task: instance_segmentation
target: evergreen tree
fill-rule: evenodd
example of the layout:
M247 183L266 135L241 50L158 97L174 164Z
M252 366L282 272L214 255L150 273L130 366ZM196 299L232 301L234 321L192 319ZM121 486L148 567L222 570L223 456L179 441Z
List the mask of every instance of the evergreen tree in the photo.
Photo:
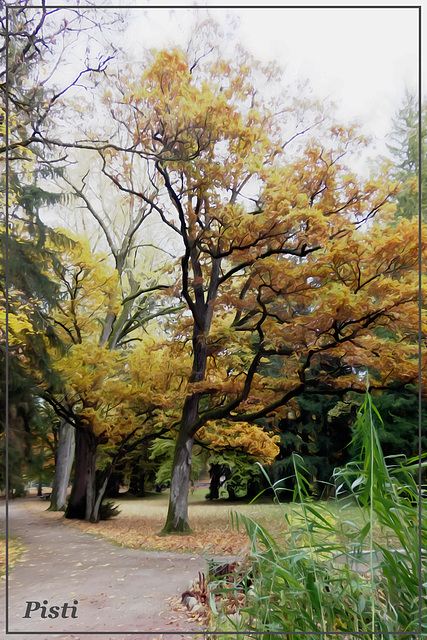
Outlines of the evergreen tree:
M390 135L391 142L388 146L394 161L393 173L395 178L404 184L396 199L397 205L396 218L404 217L410 219L418 215L419 207L419 189L421 185L421 216L423 221L427 221L427 105L425 101L420 105L416 96L406 93L404 104L397 114L393 124L393 129ZM420 121L421 122L421 146L420 144ZM421 147L421 164L419 155L420 145Z
M379 439L385 456L395 456L404 455L409 458L418 454L418 440L419 418L422 420L422 424L426 424L427 416L427 408L425 402L422 403L421 416L419 416L419 407L417 394L410 390L402 390L398 392L383 392L375 398L375 404L379 411L383 421L378 430ZM423 434L421 444L422 450L427 450L427 434Z
M63 32L67 27L48 20L53 11L31 8L29 2L22 2L19 7L8 7L8 29L6 34L6 15L0 17L0 34L5 44L0 50L0 138L0 159L7 163L7 173L2 174L0 181L0 311L0 385L0 431L4 448L6 420L8 419L10 430L9 452L11 489L15 494L23 491L22 475L27 465L37 464L31 448L31 437L39 438L38 430L40 404L36 401L38 390L30 371L36 369L53 389L58 380L52 374L47 354L45 338L55 342L57 337L47 319L47 311L57 304L58 288L48 275L49 267L53 264L59 265L59 253L70 241L43 224L39 214L42 207L55 205L63 198L61 193L49 191L41 186L47 177L51 177L58 171L49 167L46 147L36 142L36 132L47 120L54 96L48 94L38 74L58 31ZM5 380L6 356L9 363L9 378ZM6 417L6 393L8 397L9 411ZM3 467L0 483L4 486L5 482ZM8 316L8 335L6 335L6 316ZM6 105L8 105L8 117L6 122ZM6 56L8 63L6 83Z
M344 403L339 395L313 394L303 394L296 399L294 408L289 410L287 418L281 419L278 425L280 432L280 453L268 471L272 482L282 480L281 487L286 490L282 499L291 499L294 485L292 454L296 452L301 456L313 495L324 498L332 492L331 479L334 468L346 463L351 457L347 448L352 436L351 426L355 417L357 404Z

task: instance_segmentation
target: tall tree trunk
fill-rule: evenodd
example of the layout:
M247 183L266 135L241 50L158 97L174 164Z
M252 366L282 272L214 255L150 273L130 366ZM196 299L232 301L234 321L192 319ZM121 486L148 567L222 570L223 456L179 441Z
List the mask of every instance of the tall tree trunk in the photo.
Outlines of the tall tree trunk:
M63 419L61 418L59 430L59 439L55 467L55 475L52 490L51 500L49 510L56 511L63 509L66 502L67 491L74 459L75 443L75 428Z
M88 428L77 427L75 435L75 467L73 484L65 515L66 518L75 519L90 520L95 502L96 487L95 489L95 466L97 445L95 436L92 431Z
M196 430L195 425L199 415L199 393L194 393L186 397L183 408L181 421L174 455L169 506L166 522L162 534L176 534L187 533L191 531L188 521L188 494L191 469L191 458ZM220 275L220 260L213 257L208 294L206 300L203 285L202 269L196 247L188 245L186 254L182 262L185 281L187 276L188 258L190 258L194 275L199 281L194 285L195 305L192 341L193 349L193 361L190 382L202 382L205 377L208 355L208 348L207 339L209 334Z
M187 397L184 404L182 420L175 448L172 473L169 505L166 523L161 534L179 534L192 532L191 531L188 521L188 490L191 470L192 454L194 440L194 436L191 429L197 417L199 396L197 393Z
M193 436L181 432L178 437L174 455L173 468L171 480L170 499L166 523L161 534L175 534L190 533L191 531L188 521L188 491L191 469L191 459L194 440Z

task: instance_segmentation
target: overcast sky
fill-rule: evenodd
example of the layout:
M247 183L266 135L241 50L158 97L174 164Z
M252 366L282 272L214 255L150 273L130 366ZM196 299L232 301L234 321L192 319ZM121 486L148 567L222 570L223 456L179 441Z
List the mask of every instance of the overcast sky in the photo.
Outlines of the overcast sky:
M187 3L187 8L161 9L154 7L162 4L161 0L152 1L104 0L104 7L121 5L129 13L130 23L126 37L120 36L120 44L132 50L134 65L142 58L144 48L162 48L177 44L186 46L195 23L195 12L206 17L205 7L216 21L232 24L237 38L262 61L277 60L285 69L285 81L308 78L318 98L332 98L339 106L338 116L344 124L356 119L364 125L364 133L377 139L376 151L369 151L368 157L376 158L378 154L387 154L386 140L392 125L392 119L403 101L405 89L417 94L419 66L418 10L388 5L375 9L350 1L354 8L320 8L320 2L311 1L312 7L273 6L275 0L269 0L270 9L247 5L232 9L230 3L215 0L215 5L224 5L215 9L212 2L198 2L199 8L194 10L192 1ZM371 167L365 155L360 159L352 159L352 167L365 175L370 173ZM62 1L64 7L74 4L74 0L46 0L48 6ZM76 49L79 54L76 63L80 68L83 52ZM292 0L292 6L304 3ZM238 20L229 20L233 14Z
M377 137L380 151L385 152L384 139L391 126L391 119L400 105L406 88L416 93L418 89L418 9L387 6L375 8L359 6L355 8L320 8L320 3L312 2L316 7L289 8L291 4L266 8L247 6L232 10L231 3L201 2L198 8L208 7L212 16L221 22L231 12L238 16L240 24L235 33L257 57L264 60L275 59L286 67L286 78L309 78L316 95L321 98L329 97L338 102L341 116L348 120L357 119L365 125L365 132ZM147 2L144 7L133 12L129 41L150 47L160 48L174 43L183 44L187 42L192 10L176 8L172 15L168 11L149 7L160 2ZM224 8L214 8L213 4L223 4Z

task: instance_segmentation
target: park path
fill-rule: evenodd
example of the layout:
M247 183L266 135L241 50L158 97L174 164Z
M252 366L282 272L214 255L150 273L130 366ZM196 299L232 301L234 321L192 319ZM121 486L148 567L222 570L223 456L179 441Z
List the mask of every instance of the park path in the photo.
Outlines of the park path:
M201 633L201 627L187 618L184 613L172 611L166 599L182 594L200 571L205 571L205 562L202 556L164 552L147 552L119 547L84 533L61 519L50 519L26 509L26 501L9 501L9 533L20 537L26 550L9 575L8 604L9 634L5 635L5 588L0 595L0 637L16 640L49 640L54 637L63 640L150 640L179 640L196 638L195 632ZM38 602L42 605L44 600L48 601L47 607L56 606L62 607L67 602L70 608L75 600L79 601L76 607L77 618L71 618L72 609L65 610L69 617L41 618L40 609L31 613L31 618L24 618L28 602ZM5 518L4 501L0 509L1 524L4 532Z

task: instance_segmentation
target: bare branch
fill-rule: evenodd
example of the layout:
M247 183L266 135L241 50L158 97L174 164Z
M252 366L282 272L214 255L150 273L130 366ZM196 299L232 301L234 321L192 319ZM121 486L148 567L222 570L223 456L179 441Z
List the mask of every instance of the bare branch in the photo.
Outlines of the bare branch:
M88 210L99 224L104 234L111 251L117 263L117 258L118 250L115 246L114 242L110 234L106 225L100 215L96 211L87 197L83 192L83 189L79 189L73 182L64 176L61 176L64 181L70 186L71 186L76 195L84 201L86 206ZM83 183L86 176L83 177Z

